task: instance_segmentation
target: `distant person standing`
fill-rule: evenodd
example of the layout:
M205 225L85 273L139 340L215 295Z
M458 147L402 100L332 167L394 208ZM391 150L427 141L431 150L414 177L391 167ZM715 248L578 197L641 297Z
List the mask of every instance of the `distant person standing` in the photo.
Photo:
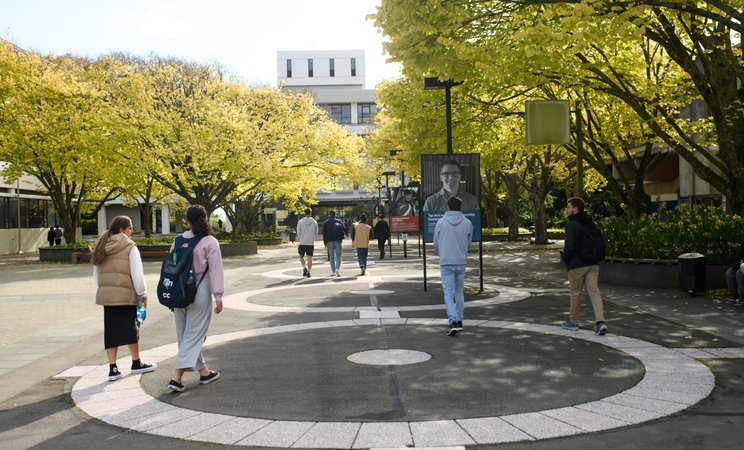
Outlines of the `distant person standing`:
M51 247L54 245L55 241L55 232L54 227L50 227L49 231L47 233L47 240L49 244L50 248Z
M437 221L434 232L433 244L440 258L440 269L445 308L448 318L448 325L447 336L453 336L463 330L464 300L464 279L467 261L467 255L473 234L473 224L461 213L462 202L459 197L452 197L447 201L448 211Z
M364 276L366 272L369 243L373 236L372 228L366 223L367 219L366 214L360 214L359 221L355 226L352 232L352 245L356 250L358 263L361 270L361 276Z
M324 244L328 252L331 269L331 276L340 277L340 269L342 253L342 242L346 234L346 228L343 222L336 217L335 211L331 210L328 218L325 222L322 229Z
M567 268L570 290L570 320L562 322L562 328L578 332L581 309L581 295L584 288L591 301L596 322L595 331L597 335L605 335L608 330L604 315L602 298L598 287L599 269L599 261L590 260L586 255L585 246L589 245L585 238L588 232L587 228L595 225L591 216L586 213L584 200L575 196L567 200L566 213L568 220L565 229L565 237L563 253L563 260Z
M386 241L390 238L391 234L389 225L385 219L384 213L379 213L378 220L373 229L374 236L377 240L377 243L380 254L380 259L384 259L385 255L385 247Z
M59 226L55 226L55 231L54 229L55 237L55 245L59 246L60 245L62 244L62 238L63 234L61 228L60 230Z
M318 233L318 222L311 216L312 211L309 207L304 210L305 216L298 221L296 229L299 240L298 251L300 261L303 268L303 276L310 278L313 262L314 244L315 238ZM307 262L304 258L307 257Z

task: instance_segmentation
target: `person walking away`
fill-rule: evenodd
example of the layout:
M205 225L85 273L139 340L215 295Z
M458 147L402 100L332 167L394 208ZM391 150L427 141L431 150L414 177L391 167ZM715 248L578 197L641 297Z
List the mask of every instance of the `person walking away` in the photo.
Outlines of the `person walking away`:
M589 232L588 227L596 227L590 215L585 212L585 203L582 198L572 197L567 200L566 213L568 219L565 229L565 237L563 253L563 261L567 268L570 291L570 316L568 321L562 322L562 328L578 332L581 309L581 294L584 289L591 300L596 323L595 330L597 335L604 335L609 331L605 321L602 297L598 286L599 270L599 262L587 259L584 247L591 244L585 238Z
M297 222L297 235L299 239L298 251L301 264L303 268L303 276L310 278L313 262L314 244L315 238L318 233L318 222L311 216L312 212L310 208L306 208L304 212L305 216ZM304 259L307 255L307 261Z
M385 255L385 247L386 241L390 238L391 234L389 225L385 219L384 213L380 213L378 217L379 219L374 226L373 231L374 235L377 240L377 243L380 254L380 260L384 259Z
M453 196L447 202L448 211L437 221L434 232L433 244L440 258L440 270L445 309L448 319L448 325L447 336L454 336L463 330L464 302L464 279L467 261L467 255L473 233L473 224L461 213L462 201L459 197Z
M114 381L122 377L117 365L118 346L127 345L132 359L131 374L140 374L154 371L158 365L141 362L139 351L139 324L136 311L138 303L146 308L148 299L141 256L131 237L133 230L131 219L126 216L117 216L112 221L108 230L100 237L92 251L93 277L97 287L96 296L96 304L104 306L104 345L109 366L108 381Z
M181 235L185 239L200 238L193 250L193 258L192 262L195 280L202 280L198 286L195 301L185 308L174 308L174 313L178 346L178 353L172 379L168 383L167 388L180 393L185 390L182 380L184 372L191 369L199 371L199 384L208 384L220 378L220 372L208 369L202 353L202 347L207 335L212 313L212 296L215 300L214 313L219 314L223 307L224 275L221 251L218 241L211 234L211 227L207 219L207 211L200 205L192 205L187 209L186 218L190 229Z
M346 234L346 230L343 222L336 217L335 211L331 210L328 218L324 223L322 231L324 243L328 253L331 269L331 276L340 277L340 271L342 251L342 242Z
M364 276L366 272L367 262L369 243L373 236L372 228L366 223L367 219L366 214L360 214L359 221L355 226L352 232L352 247L356 249L358 263L361 270L361 276Z
M54 227L50 227L49 231L47 233L47 240L49 244L49 248L50 247L54 246L55 238L55 232Z
M60 245L62 244L62 238L63 234L61 228L60 230L59 226L55 226L55 245L59 246Z
M742 272L742 267L744 267L744 242L742 242L734 252L732 258L730 267L726 271L725 275L729 296L727 303L737 306L744 306L744 272Z

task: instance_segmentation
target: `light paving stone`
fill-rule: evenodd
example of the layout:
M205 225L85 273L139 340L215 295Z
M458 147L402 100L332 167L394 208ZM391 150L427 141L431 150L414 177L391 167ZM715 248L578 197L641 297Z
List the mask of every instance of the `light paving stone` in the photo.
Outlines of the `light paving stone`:
M411 422L410 427L415 447L427 447L443 445L474 445L475 441L453 420L441 420L439 421Z
M502 443L529 440L533 440L532 437L500 418L496 417L486 417L488 418L466 419L458 419L457 423L474 439L477 444L485 444Z
M150 401L133 408L124 409L118 412L114 412L98 417L107 422L120 427L129 428L134 424L144 420L151 416L155 416L159 414L168 413L172 413L181 408L152 399Z
M409 318L406 323L406 325L422 325L427 326L433 323L435 319L427 318Z
M687 385L685 392L668 390L664 384L656 385L649 384L643 385L640 384L623 392L626 394L680 403L691 406L708 396L712 390L714 386L696 385Z
M306 323L300 324L306 329L319 329L328 328L332 327L332 325L328 323L322 322L315 322L311 323Z
M542 411L543 414L587 431L592 432L625 426L629 424L624 421L604 415L597 414L593 412L573 407L567 407Z
M630 424L635 424L656 419L664 416L665 414L658 412L653 412L636 408L611 403L600 400L576 405L575 407L598 414L614 418Z
M332 423L317 423L307 432L298 439L292 446L294 448L351 448L358 431L362 423L354 423L334 422Z
M706 359L717 358L713 353L709 352L705 349L693 348L674 348L674 350L683 354L689 357L699 359Z
M504 327L510 329L521 330L538 333L547 333L552 334L558 330L559 328L549 325L538 324L522 323L518 323L511 326Z
M681 403L656 399L650 399L645 397L641 397L624 393L620 393L602 399L602 401L635 408L653 412L657 412L664 415L669 415L687 408L688 406Z
M485 323L489 322L490 321L486 320L466 319L464 319L463 322L463 326L474 327L480 326Z
M336 321L329 321L325 322L327 323L333 327L352 327L358 325L352 320L340 320Z
M401 317L397 311L378 311L360 311L360 319L398 319Z
M405 325L408 319L404 318L397 318L399 319L391 318L384 318L380 320L383 325Z
M168 425L174 428L176 423L187 418L203 414L197 411L180 408L161 412L144 417L133 418L128 421L124 421L120 422L120 426L139 431L147 432Z
M316 423L312 422L286 421L274 421L266 426L236 443L238 445L288 448L310 429Z
M568 424L548 416L536 412L534 413L527 413L503 416L501 418L521 430L525 433L537 439L542 439L579 434L585 432L582 429Z
M209 413L200 413L178 421L156 428L149 430L148 433L164 436L183 439L199 433L203 431L214 427L233 419L233 416Z
M709 387L714 386L715 382L715 376L709 372L710 376L698 375L691 375L684 373L659 373L655 372L645 374L642 385L662 386L663 389L676 392L699 392L701 385Z
M357 319L353 321L355 322L355 324L362 326L368 326L372 325L373 326L377 325L381 325L381 323L379 319Z
M81 377L89 373L99 366L75 366L68 369L54 376L53 378L73 378Z
M487 321L477 326L484 327L499 328L503 328L509 325L512 322L500 321Z
M419 306L404 306L396 307L397 312L398 311L404 312L419 311L424 311L432 309L434 309L434 305L421 305Z
M353 444L353 448L389 447L396 448L403 448L413 446L413 440L408 423L363 423Z
M219 443L220 444L232 445L241 440L272 423L270 420L247 418L233 417L232 419L213 427L199 432L189 436L190 440Z

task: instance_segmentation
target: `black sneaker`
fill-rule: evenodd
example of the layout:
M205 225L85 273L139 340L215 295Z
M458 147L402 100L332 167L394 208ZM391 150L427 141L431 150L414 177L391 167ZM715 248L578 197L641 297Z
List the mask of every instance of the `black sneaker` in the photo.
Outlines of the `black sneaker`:
M458 331L458 332L463 331L463 328L462 321L459 321L455 323L454 329Z
M726 300L726 303L729 304L733 305L736 304L739 300L740 299L733 297L735 298L730 298Z
M734 304L734 306L741 307L739 306L744 306L744 301L740 299L738 299Z
M305 267L303 267L303 277L307 277L309 276L309 272L307 268Z
M446 335L449 336L455 336L458 334L458 330L457 329L453 327L449 327L447 332Z
M208 375L200 376L199 384L207 384L220 378L220 374L218 371L214 371L210 370Z
M168 383L167 388L173 391L179 392L183 392L185 389L184 385L174 380L170 380Z
M569 321L563 321L561 325L563 329L565 329L571 331L579 331L579 326Z
M111 382L115 381L121 378L122 374L119 372L118 367L114 366L115 367L110 367L110 369L108 377L108 381Z
M596 323L596 334L602 336L603 336L607 333L608 329L607 325L602 321Z
M139 374L146 373L154 371L158 367L154 362L153 364L143 363L139 361L133 361L131 369L131 374Z

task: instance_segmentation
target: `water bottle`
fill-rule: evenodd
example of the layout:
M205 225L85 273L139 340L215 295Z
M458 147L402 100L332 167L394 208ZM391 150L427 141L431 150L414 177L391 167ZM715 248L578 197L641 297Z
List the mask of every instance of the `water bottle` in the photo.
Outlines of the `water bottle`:
M147 311L145 307L141 305L137 305L137 320L139 321L140 325L145 321L147 313Z

